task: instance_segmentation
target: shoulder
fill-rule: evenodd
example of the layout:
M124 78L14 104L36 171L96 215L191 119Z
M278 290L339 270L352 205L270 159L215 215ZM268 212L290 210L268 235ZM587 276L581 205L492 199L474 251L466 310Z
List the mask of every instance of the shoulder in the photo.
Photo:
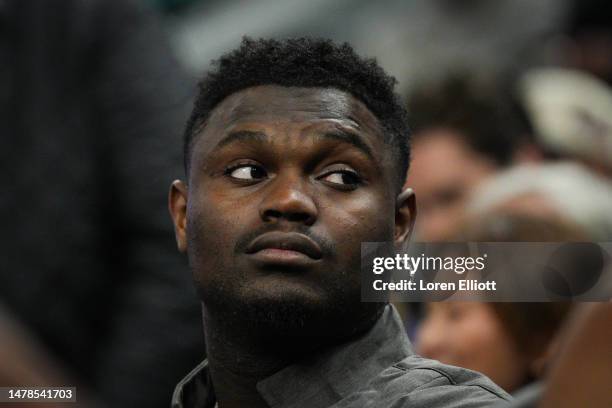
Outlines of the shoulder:
M510 401L512 397L482 374L463 368L446 365L434 360L425 359L418 356L412 355L384 370L370 383L370 390L374 390L379 397L373 406L398 407L419 406L441 408L457 408L488 407Z

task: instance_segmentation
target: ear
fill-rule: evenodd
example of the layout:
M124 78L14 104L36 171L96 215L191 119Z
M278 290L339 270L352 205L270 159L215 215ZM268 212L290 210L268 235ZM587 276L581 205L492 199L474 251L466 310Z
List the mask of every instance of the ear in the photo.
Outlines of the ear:
M180 252L185 253L187 249L186 230L187 214L186 216L188 191L186 184L179 180L175 180L172 184L170 188L168 202L169 211L173 221L178 249Z
M416 217L416 201L414 191L410 188L404 187L398 196L396 201L395 220L395 231L394 238L396 246L403 247L410 239L413 229Z

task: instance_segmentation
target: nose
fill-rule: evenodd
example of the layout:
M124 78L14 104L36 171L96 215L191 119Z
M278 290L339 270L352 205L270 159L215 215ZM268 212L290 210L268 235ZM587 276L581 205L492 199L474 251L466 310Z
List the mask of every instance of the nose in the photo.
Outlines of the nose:
M262 201L260 207L260 217L265 222L276 222L283 221L299 223L310 226L315 223L318 215L318 211L307 181L302 179L299 174L279 174L274 179L267 190L266 195Z

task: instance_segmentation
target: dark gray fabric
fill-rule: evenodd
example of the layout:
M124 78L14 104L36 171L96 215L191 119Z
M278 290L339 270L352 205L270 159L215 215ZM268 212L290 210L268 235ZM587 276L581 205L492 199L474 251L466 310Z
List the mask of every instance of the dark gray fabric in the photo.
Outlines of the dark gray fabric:
M504 408L535 408L537 407L542 394L543 388L543 384L540 382L535 382L520 389L515 393L513 393L513 400L510 405Z
M512 398L483 375L467 369L445 365L436 361L421 358L413 353L399 316L392 306L388 306L380 319L370 331L358 339L306 358L303 362L289 366L257 384L258 391L271 408L366 407L394 408L405 407L487 407L508 401ZM215 403L214 394L208 375L207 362L205 361L176 386L171 408L213 408Z
M0 299L15 316L24 322L84 385L94 388L112 407L166 407L176 382L204 352L199 305L185 260L177 252L167 208L167 192L172 179L182 176L181 134L190 106L190 93L195 84L184 78L170 55L155 20L133 0L2 0L0 4L0 195Z

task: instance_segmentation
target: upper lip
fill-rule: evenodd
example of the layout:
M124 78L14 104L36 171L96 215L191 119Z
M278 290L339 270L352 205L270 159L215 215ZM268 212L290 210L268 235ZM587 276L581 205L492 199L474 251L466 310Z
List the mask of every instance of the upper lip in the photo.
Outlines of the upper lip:
M272 248L295 251L303 253L309 257L315 259L320 259L322 256L322 251L319 245L310 238L305 235L298 233L289 233L277 231L262 234L255 238L247 247L246 253L250 254L255 253L261 250Z

